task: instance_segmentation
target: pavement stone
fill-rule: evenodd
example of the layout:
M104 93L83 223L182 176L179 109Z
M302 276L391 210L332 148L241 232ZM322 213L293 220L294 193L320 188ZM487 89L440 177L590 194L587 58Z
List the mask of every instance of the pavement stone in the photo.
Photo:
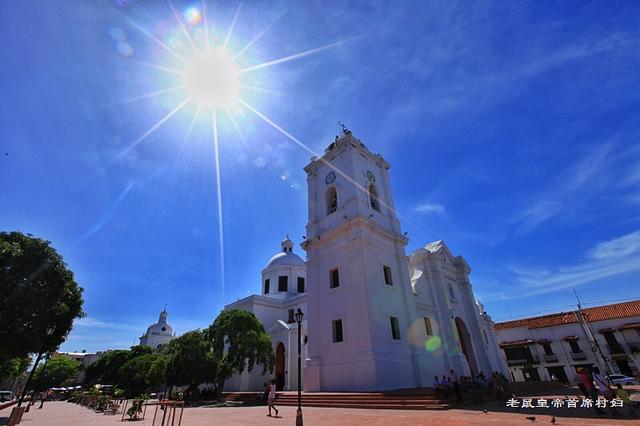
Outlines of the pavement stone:
M640 419L616 418L609 416L595 417L588 411L547 410L530 413L518 413L506 411L492 411L502 409L488 403L489 412L484 415L482 405L467 409L455 409L440 411L427 410L415 411L368 409L341 409L308 407L303 409L304 423L308 426L348 425L361 426L392 425L499 425L504 426L515 425L550 424L551 415L555 413L558 426L615 425L640 426ZM274 425L295 425L296 407L280 407L278 417L266 417L267 409L263 406L255 407L213 407L185 408L183 417L182 426L226 425L243 426ZM47 402L42 410L33 407L23 418L22 426L117 426L125 424L140 425L152 425L154 407L149 407L145 420L134 422L120 422L121 416L105 415L75 404L64 402ZM9 410L1 410L0 415L0 425L5 425L9 414ZM534 415L537 421L532 422L525 417ZM566 417L574 414L592 417Z

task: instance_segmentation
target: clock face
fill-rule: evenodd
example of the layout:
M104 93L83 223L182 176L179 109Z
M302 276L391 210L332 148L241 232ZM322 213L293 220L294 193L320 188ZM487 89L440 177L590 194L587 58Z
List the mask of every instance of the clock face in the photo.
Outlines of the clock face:
M334 172L329 172L331 173L328 173L325 180L326 184L330 184L335 181L335 179L336 177Z
M374 174L370 171L368 170L366 173L366 175L369 181L374 182L375 182L375 178Z

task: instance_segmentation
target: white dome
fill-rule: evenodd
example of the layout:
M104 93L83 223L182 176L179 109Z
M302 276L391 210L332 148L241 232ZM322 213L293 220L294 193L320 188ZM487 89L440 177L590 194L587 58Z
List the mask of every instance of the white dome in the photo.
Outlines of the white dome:
M160 334L173 335L173 330L171 326L169 324L165 323L156 323L150 326L149 326L147 330L147 334Z
M167 313L165 308L160 314L159 320L155 323L148 327L146 335L154 334L157 335L162 335L173 336L173 330L171 326L167 322Z
M293 252L293 241L291 241L287 235L285 239L281 242L282 252L275 255L269 260L265 268L267 269L273 266L305 266L305 261Z
M275 266L305 266L305 261L293 252L280 252L272 257L267 263L266 268L269 268Z

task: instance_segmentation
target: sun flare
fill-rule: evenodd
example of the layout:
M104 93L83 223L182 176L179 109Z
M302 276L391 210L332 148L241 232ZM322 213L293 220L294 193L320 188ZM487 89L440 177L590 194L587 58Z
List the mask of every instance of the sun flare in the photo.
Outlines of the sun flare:
M219 48L215 48L205 51L196 53L188 59L183 74L184 85L189 96L202 107L219 108L226 108L231 106L238 100L238 72L231 57L223 50Z

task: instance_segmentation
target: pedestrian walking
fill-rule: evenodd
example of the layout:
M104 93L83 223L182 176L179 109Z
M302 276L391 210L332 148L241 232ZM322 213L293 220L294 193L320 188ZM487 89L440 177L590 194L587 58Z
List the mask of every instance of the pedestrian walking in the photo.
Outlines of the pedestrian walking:
M274 403L276 395L276 388L275 381L271 380L269 385L268 404L269 414L266 416L270 417L272 416L271 411L272 407L275 411L275 415L277 416L278 414L278 410L275 406Z

